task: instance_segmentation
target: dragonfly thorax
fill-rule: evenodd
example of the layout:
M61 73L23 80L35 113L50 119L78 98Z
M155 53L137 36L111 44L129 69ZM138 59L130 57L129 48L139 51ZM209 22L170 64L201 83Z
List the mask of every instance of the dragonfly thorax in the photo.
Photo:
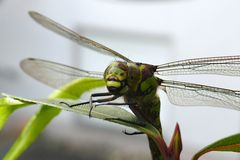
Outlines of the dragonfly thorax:
M104 77L106 84L106 86L109 91L110 92L114 94L124 94L130 90L134 90L138 88L137 87L141 79L141 73L139 67L134 63L129 63L117 61L114 61L108 66L104 73Z

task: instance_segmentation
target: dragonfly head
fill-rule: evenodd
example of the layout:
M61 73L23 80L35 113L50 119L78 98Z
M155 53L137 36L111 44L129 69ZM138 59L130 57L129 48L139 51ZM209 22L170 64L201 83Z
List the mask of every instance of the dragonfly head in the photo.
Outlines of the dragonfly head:
M116 94L120 94L126 91L127 90L127 86L126 83L128 71L128 67L126 63L122 62L114 61L116 62L111 63L107 68L104 73L104 77L106 84L106 86L110 93Z

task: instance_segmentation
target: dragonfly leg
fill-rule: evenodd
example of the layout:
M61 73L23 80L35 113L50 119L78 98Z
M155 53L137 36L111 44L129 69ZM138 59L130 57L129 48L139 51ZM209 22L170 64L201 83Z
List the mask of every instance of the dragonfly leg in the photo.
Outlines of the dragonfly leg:
M128 132L125 130L123 131L122 132L126 135L135 135L144 134L144 132Z
M109 96L113 95L113 94L109 92L105 92L103 93L95 93L91 94L91 97L96 97Z
M112 94L108 92L103 92L105 93L94 93L90 95L90 97L89 104L92 109L93 106L94 101L93 103L93 97L99 97L108 96L112 96Z
M142 122L143 123L139 123L126 120L119 118L105 118L105 120L112 121L121 121L122 122L131 124L140 126L145 127L146 125L146 124Z
M89 113L89 117L91 117L91 112L94 106L95 107L97 106L92 103L97 102L99 103L100 101L108 99L109 98L104 99L100 99L93 101L93 97L99 97L108 96L112 96L112 94L108 92L103 92L105 93L94 93L90 95L89 103L90 109ZM112 100L108 100L106 101L110 101Z
M134 105L137 103L113 103L109 102L111 103L106 103L96 104L95 107L99 106L108 105L113 105L117 106L122 105Z
M89 105L90 103L89 117L91 117L91 112L94 106L95 108L97 105L93 105L93 103L99 103L98 106L102 104L100 103L106 102L109 102L114 100L120 97L122 95L113 95L110 93L94 93L96 94L92 94L90 98ZM111 94L111 97L100 99L92 100L92 97L105 96L110 96Z
M71 106L67 103L65 102L59 102L59 104L63 104L69 106L67 107Z
M87 104L91 105L90 106L89 115L90 118L91 116L91 112L94 106L95 106L94 103L100 103L109 102L114 100L120 97L122 95L113 95L110 93L95 93L90 96L90 100L89 101L73 104L69 104L65 102L60 102L60 104L64 104L71 108L73 107L80 106ZM111 96L111 97L99 99L93 100L92 97L99 97L102 96Z
M63 104L71 108L74 107L87 104L90 102L85 102L73 104L69 104L65 102L59 102L59 104Z

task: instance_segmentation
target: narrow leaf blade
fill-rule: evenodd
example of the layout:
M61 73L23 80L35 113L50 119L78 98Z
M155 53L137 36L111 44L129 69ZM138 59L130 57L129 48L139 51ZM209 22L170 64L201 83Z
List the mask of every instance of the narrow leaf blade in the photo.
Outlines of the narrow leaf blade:
M197 153L196 153L192 159L193 160L198 160L199 158L200 157L205 154L212 151L219 151L236 152L240 152L240 134L237 134L227 137L215 142L204 148Z
M4 158L4 160L6 160L17 159L32 143L52 120L62 111L58 108L54 108L43 105L39 111L31 118L25 127L20 135L17 139L14 144L7 153ZM50 95L50 98L62 98L73 99L77 99L85 92L97 87L103 86L105 84L102 80L90 78L86 78L86 79L77 80L65 86L59 90L55 91L54 93ZM33 103L33 101L29 100L31 101L21 101L26 104Z
M31 103L25 103L25 104L22 102L9 97L3 97L5 98L0 98L0 130L2 129L8 118L14 111L18 109L26 106L30 104Z
M59 114L62 109L88 115L89 110L89 106L81 107L76 107L70 108L65 105L60 105L59 101L68 101L64 98L71 99L77 99L85 92L97 87L103 86L104 82L99 80L87 78L87 79L80 80L72 83L57 91L50 95L50 99L36 100L26 99L8 95L7 96L21 102L25 104L32 103L41 104L44 106L37 113L28 123L15 143L9 151L4 158L4 160L16 159L22 154L38 136L47 125L53 118ZM116 123L128 126L134 128L143 132L151 136L159 134L158 130L153 127L152 125L141 121L136 118L136 116L120 108L108 106L98 107L93 109L92 115L93 117L106 120ZM56 98L62 98L60 99L54 99Z
M140 130L145 133L154 136L159 135L159 132L151 125L144 121L138 119L136 116L129 112L123 109L118 107L108 106L98 106L92 110L92 117L95 118L110 121L119 124L134 128L138 130ZM43 106L52 107L59 109L73 112L78 113L89 116L90 105L79 106L73 107L71 108L64 104L59 103L65 101L69 104L76 103L76 101L61 99L44 99L36 100L17 97L8 95L10 97L23 102L24 103L29 103L42 104Z

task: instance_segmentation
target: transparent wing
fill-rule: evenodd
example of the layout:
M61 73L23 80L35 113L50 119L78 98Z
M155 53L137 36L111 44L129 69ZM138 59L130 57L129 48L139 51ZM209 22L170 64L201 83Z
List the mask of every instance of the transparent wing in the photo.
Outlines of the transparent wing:
M237 91L233 90L214 87L196 84L174 81L163 80L160 86L166 92L169 99L171 103L178 105L189 106L208 106L221 107L231 109L240 110L240 91Z
M80 35L77 33L54 21L45 16L33 11L30 11L29 13L32 18L37 22L46 28L67 38L79 44L87 47L91 49L96 50L100 53L111 56L120 58L128 62L132 62L131 60L119 53L103 45L85 37Z
M92 72L86 71L68 66L61 64L44 60L31 58L30 58L22 60L20 64L20 65L23 71L29 75L37 80L54 88L58 88L74 80L84 77L103 78L103 73L97 72Z
M185 60L168 63L161 65L157 66L157 71L156 69L157 74L162 75L173 75L194 74L215 74L233 76L240 76L240 55L236 55L238 56L228 56L216 57L200 58Z

